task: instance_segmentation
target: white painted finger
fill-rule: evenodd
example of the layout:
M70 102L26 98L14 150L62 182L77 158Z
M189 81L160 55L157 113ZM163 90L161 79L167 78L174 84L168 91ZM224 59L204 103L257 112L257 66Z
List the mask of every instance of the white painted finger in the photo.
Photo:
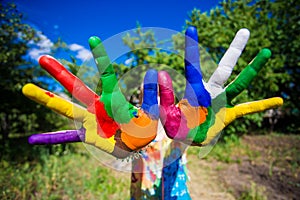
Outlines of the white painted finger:
M212 91L211 92L213 98L219 94L222 90L225 83L228 79L231 74L233 69L237 62L237 61L246 45L250 35L249 29L243 28L238 31L235 36L229 47L222 58L218 66L218 67L209 80L209 84Z

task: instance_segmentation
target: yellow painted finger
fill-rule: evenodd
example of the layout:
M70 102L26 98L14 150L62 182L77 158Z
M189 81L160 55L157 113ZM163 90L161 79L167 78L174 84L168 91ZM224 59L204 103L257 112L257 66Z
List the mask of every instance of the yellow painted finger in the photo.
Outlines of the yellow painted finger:
M240 104L235 106L231 108L227 108L226 110L225 125L226 126L236 119L237 118L250 114L264 111L268 109L275 108L276 108L283 105L283 99L279 97L273 97L275 98L271 98L257 101Z
M82 107L54 94L35 85L30 83L29 83L24 86L23 85L22 91L25 96L34 101L43 105L60 114L69 118L77 120L82 122L87 111Z
M213 139L218 136L219 133L228 125L233 121L236 119L245 115L264 111L268 109L275 108L281 106L283 103L283 99L278 97L273 97L275 98L266 99L258 101L250 102L237 105L231 108L221 108L215 116L215 121L213 125L208 130L206 139L200 144L204 146L210 144Z

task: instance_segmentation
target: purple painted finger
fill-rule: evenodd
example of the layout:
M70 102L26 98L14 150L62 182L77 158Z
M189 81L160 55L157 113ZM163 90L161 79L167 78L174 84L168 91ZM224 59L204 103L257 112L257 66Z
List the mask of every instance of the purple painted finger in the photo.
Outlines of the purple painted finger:
M85 130L86 129L82 128L78 130L68 130L55 132L42 134L38 134L32 135L28 138L28 142L31 144L37 145L50 144L57 144L68 143L85 141Z

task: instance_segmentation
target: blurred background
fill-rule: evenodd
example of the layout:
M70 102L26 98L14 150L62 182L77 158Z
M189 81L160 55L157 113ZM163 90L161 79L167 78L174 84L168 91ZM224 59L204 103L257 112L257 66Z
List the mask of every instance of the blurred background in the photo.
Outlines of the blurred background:
M248 43L232 74L230 81L249 63L262 48L269 48L272 52L272 57L247 90L238 96L233 103L240 103L278 96L284 98L284 104L281 108L247 116L237 120L225 129L218 143L207 157L198 160L199 149L191 146L188 151L188 166L190 175L189 190L194 199L275 199L297 199L300 195L300 134L300 102L299 95L300 87L297 83L300 77L300 62L298 54L300 50L300 20L299 16L300 2L296 0L284 1L243 0L239 1L224 0L150 1L117 1L101 2L93 0L83 2L65 1L18 0L14 1L1 0L0 45L0 92L0 199L109 199L129 199L130 175L103 166L87 152L82 144L70 144L46 146L29 146L26 139L30 134L74 128L74 122L64 118L24 97L21 91L23 85L30 82L66 97L72 97L39 66L37 60L40 55L47 54L56 57L74 74L88 66L85 61L91 57L87 41L90 36L97 35L104 41L118 34L127 53L112 61L119 77L137 66L154 63L165 65L184 75L184 65L183 56L184 39L181 34L190 24L197 27L201 49L210 55L201 57L202 66L209 70L212 64L214 69L225 52L237 31L241 28L248 28L251 33ZM153 30L143 27L159 27L172 30L174 34L167 40L161 40ZM159 46L167 43L171 51L160 51ZM91 74L87 79L94 80L95 76ZM180 80L176 89L182 89ZM138 95L137 89L129 93ZM136 76L126 84L135 81Z

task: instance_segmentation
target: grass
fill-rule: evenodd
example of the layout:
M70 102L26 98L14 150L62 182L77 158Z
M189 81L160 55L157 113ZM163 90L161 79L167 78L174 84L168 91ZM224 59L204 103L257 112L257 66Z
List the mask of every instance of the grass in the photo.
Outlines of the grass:
M99 162L94 158L90 156L88 152L84 149L83 144L78 144L64 145L56 145L50 148L46 146L29 147L25 144L26 148L18 147L19 153L17 156L12 159L7 156L2 156L0 163L0 199L72 199L129 199L130 175L115 171L105 166L101 166ZM14 154L17 151L13 150Z
M252 182L251 183L251 187L244 192L242 194L239 199L240 200L267 200L267 196L263 194L265 193L265 188L257 185L256 183Z
M226 163L232 163L236 162L239 163L240 161L240 155L233 156L237 153L239 154L243 153L244 154L250 153L247 151L247 147L242 147L242 145L239 138L235 135L228 135L230 136L225 136L223 139L223 141L219 141L212 149L210 153L204 158L207 159L213 159ZM243 151L240 150L243 149Z
M212 148L208 155L203 158L209 160L213 160L212 159L225 163L239 163L241 162L241 158L247 156L250 161L256 160L257 158L261 156L259 152L251 150L250 146L243 144L238 136L231 134L233 135L224 136L221 141L218 141L216 145ZM199 154L199 148L197 147L189 147L188 152L190 154L195 155Z
M106 166L102 166L85 148L81 143L64 145L42 146L31 146L27 144L26 138L10 140L0 147L0 199L70 199L130 199L130 174L117 171ZM285 140L285 137L281 135L271 135L268 140L268 136L256 137L255 144L249 144L233 135L225 137L217 143L209 154L204 158L209 161L213 159L226 163L240 163L245 156L251 161L260 162L261 159L269 159L269 177L274 176L274 171L275 167L286 168L297 176L299 169L299 150L295 147L283 147L289 144L288 141L299 141L299 136L293 136L291 140ZM245 192L241 195L241 199L253 199L261 200L265 199L264 192L254 181L250 187L245 189ZM261 137L265 140L274 141L275 136L280 138L276 140L281 143L272 143L267 146L258 145ZM199 155L199 147L188 147L188 154ZM264 150L262 155L256 150L255 145L262 146ZM216 168L216 171L223 171L223 164ZM298 182L290 182L289 184L300 187Z

